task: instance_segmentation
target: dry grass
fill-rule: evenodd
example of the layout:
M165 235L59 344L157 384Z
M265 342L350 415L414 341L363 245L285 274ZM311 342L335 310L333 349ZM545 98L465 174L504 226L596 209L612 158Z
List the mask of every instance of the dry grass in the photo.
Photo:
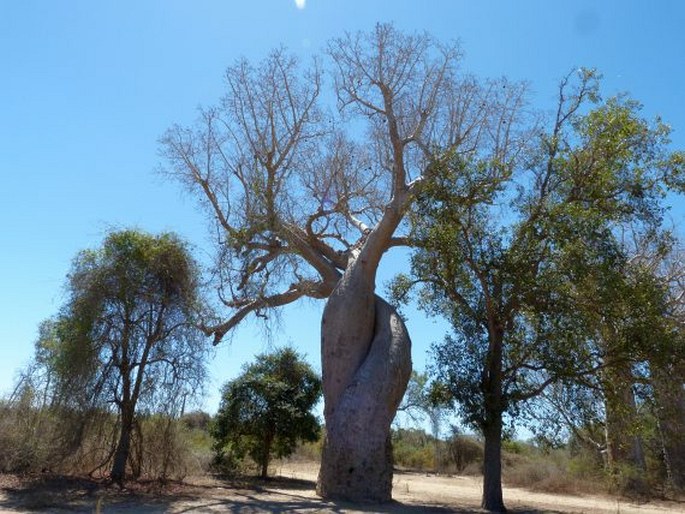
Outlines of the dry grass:
M576 477L569 473L568 469L553 461L535 458L537 459L524 460L511 467L506 468L504 474L504 481L507 486L524 488L535 491L556 494L597 494L606 492L605 483Z

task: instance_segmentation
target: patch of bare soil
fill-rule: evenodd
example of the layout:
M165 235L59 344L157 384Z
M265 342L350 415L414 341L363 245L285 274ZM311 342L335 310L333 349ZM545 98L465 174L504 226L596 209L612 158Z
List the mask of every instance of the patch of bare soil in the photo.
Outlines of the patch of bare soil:
M122 489L110 484L86 479L44 476L31 478L0 476L0 513L33 512L130 513L263 513L399 513L411 514L430 513L479 513L481 480L471 477L449 477L412 473L396 473L394 484L394 502L386 505L358 504L325 501L317 497L314 490L318 468L314 463L284 462L275 467L276 477L267 481L255 480L223 480L207 477L192 479L182 483L169 483L163 487L156 483L135 484ZM505 488L505 502L512 512L536 514L548 513L649 514L685 513L685 505L672 502L652 502L642 505L596 496L566 496L537 493L515 488Z

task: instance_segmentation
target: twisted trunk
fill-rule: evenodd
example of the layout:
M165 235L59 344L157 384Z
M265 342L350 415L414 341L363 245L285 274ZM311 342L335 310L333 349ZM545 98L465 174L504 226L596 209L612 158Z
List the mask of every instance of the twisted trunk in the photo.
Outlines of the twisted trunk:
M406 388L411 370L410 341L405 325L393 307L374 294L375 265L365 261L362 253L347 270L327 302L322 321L322 364L325 407L326 435L316 493L325 498L382 502L391 500L393 469L390 426ZM365 269L370 264L373 269Z

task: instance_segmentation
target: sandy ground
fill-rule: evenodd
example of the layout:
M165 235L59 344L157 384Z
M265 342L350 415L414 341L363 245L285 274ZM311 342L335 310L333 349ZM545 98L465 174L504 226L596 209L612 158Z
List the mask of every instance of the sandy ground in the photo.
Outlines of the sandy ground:
M133 513L257 513L264 512L287 513L295 512L314 513L466 513L483 512L479 509L481 480L471 477L442 477L413 473L396 473L394 485L394 502L386 505L364 505L323 501L315 495L314 486L317 470L315 465L308 463L283 463L276 467L276 478L266 481L225 482L208 478L189 480L183 484L173 484L163 489L152 486L121 490L84 480L58 478L44 479L29 483L5 476L0 485L0 513L30 512ZM507 506L512 512L537 514L548 513L648 514L685 513L685 503L665 502L653 502L639 505L625 501L592 496L566 496L537 493L515 488L506 488L504 493Z

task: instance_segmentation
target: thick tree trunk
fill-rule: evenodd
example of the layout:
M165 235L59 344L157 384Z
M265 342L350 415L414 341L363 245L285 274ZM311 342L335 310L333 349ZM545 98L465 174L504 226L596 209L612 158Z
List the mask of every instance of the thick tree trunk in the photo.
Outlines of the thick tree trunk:
M326 433L316 493L323 497L361 501L385 502L391 500L393 469L390 426L407 386L411 370L410 340L403 322L391 306L367 288L354 288L354 281L345 276L327 303L322 324L323 385L325 402Z
M490 512L507 512L503 502L502 487L501 458L501 443L502 437L504 404L503 389L503 333L495 319L491 317L489 321L489 345L485 365L485 373L482 385L484 396L485 417L482 426L485 441L484 450L482 508Z
M498 415L494 414L490 424L484 428L484 443L483 484L482 508L490 512L507 512L503 502L502 485L501 452L502 430L502 416L500 412Z
M114 455L113 464L110 477L114 482L121 482L125 479L126 473L126 467L130 450L132 430L133 430L133 410L124 408L122 411L122 422L118 444Z

